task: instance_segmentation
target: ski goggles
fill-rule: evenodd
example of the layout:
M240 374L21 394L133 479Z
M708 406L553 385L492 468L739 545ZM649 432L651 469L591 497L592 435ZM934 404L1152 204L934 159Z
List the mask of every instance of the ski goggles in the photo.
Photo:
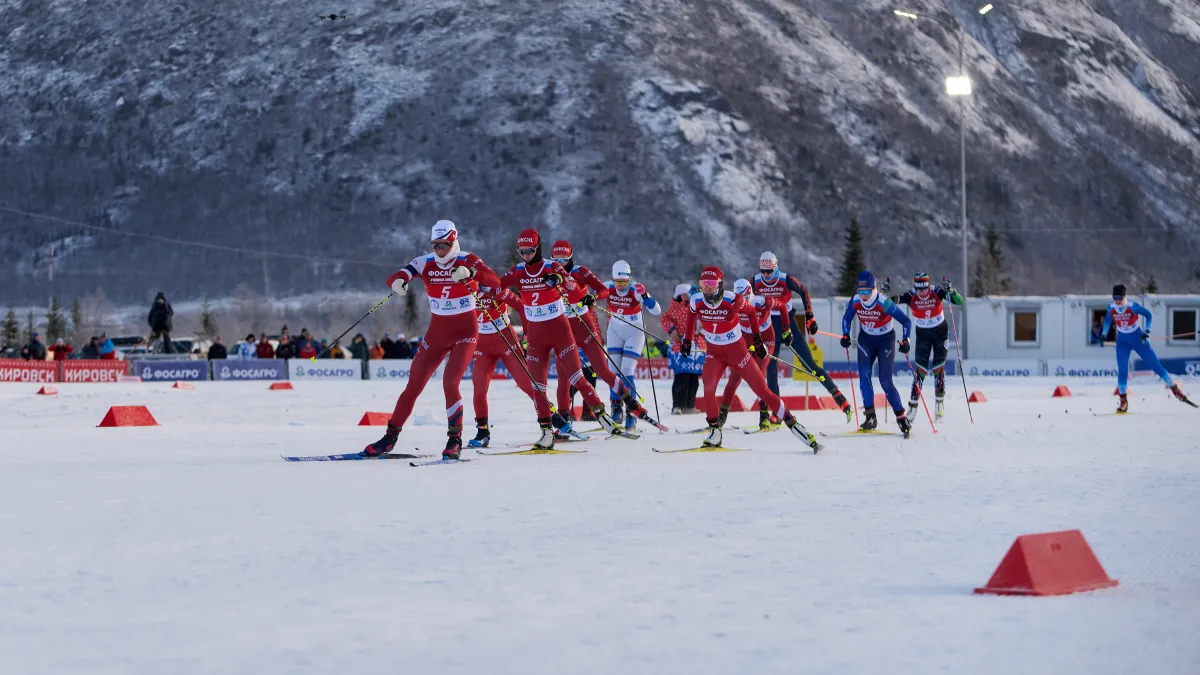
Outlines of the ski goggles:
M863 297L869 297L874 293L875 289L870 287L866 288L861 288L857 289L857 294Z
M930 280L926 278L927 279L921 279L915 280L913 285L915 289L920 290L924 290L930 288Z
M453 244L451 242L443 241L435 241L431 243L432 250L436 252L445 252L451 249Z
M1125 300L1126 296L1124 295L1115 295L1115 294L1112 296L1114 301L1120 302Z
M568 258L552 258L553 261L562 265L566 267L570 259Z
M699 283L699 287L702 293L711 295L719 289L720 281L714 280L701 280Z
M518 248L517 251L520 255L532 255L536 253L536 248Z

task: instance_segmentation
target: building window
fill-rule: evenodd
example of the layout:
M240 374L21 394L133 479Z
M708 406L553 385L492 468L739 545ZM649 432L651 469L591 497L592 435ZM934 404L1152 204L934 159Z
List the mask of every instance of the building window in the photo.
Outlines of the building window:
M1087 339L1088 344L1094 346L1099 346L1095 339L1099 334L1103 326L1105 318L1108 313L1108 307L1102 308L1094 308L1090 309L1091 322ZM1103 340L1111 343L1115 341L1116 337L1116 326L1113 322Z
M1172 344L1195 344L1200 341L1200 337L1195 333L1200 329L1199 320L1200 309L1170 309L1170 337L1167 341Z
M1025 310L1010 310L1010 316L1009 347L1035 347L1039 345L1039 326L1040 312L1034 308Z

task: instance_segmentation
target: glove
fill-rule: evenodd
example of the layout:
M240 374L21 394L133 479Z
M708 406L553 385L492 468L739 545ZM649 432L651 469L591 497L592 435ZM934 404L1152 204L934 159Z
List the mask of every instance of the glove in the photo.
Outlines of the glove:
M907 354L910 350L910 342L907 337L902 339L899 345L899 352L903 354Z
M890 292L890 277L885 277L885 279L881 282L880 287L880 291L885 294Z
M1147 342L1150 337L1150 330L1146 329L1142 331L1141 340L1143 343Z
M766 358L767 352L765 344L762 338L761 334L754 334L752 342L755 357L761 360Z
M851 345L851 339L849 334L843 334L840 340L840 345L844 348L848 349Z
M814 316L811 312L806 314L806 325L810 335L814 335L818 333L818 326Z
M788 328L782 333L781 338L782 343L790 347L792 343L792 334L790 328Z
M596 298L594 294L588 293L580 300L580 304L584 306L590 306L594 305Z
M683 339L680 344L680 348L679 352L682 357L689 357L691 353L693 345L692 341L688 339Z
M546 274L542 277L542 281L552 288L556 288L563 283L564 279L562 275L554 272Z
M950 280L946 278L943 278L942 288L949 293L952 289L953 291L953 286Z
M408 283L404 278L398 275L394 275L388 279L388 283L393 292L397 295L405 295L407 291Z
M463 282L472 278L475 276L476 272L475 268L464 266L459 266L454 269L452 273L452 278L457 282Z
M523 351L528 351L528 341L526 336L522 335L520 341L520 345Z

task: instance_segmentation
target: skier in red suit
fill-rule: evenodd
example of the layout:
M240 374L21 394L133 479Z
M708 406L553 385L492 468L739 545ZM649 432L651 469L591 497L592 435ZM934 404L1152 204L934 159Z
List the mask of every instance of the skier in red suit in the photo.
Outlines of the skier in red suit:
M598 277L587 267L575 264L573 257L573 249L568 240L558 240L552 248L553 260L564 268L577 284L576 289L565 291L569 305L566 312L576 344L587 357L597 378L606 383L610 389L618 392L628 409L637 417L648 417L648 412L637 401L630 387L611 369L600 334L599 323L594 312L590 309L596 300L608 297L610 291ZM571 383L560 377L557 392L559 407L566 415L570 410L571 397L570 393Z
M745 279L738 279L734 285L734 293L743 296L754 312L762 340L769 355L774 351L776 336L772 322L771 311L776 305L775 301L764 296L754 294L751 283ZM719 418L723 427L734 397L742 379L736 372L731 372L721 399ZM739 315L743 341L749 349L752 345L753 332L750 321L746 315ZM765 400L760 399L760 412L759 426L764 429L771 428L771 413ZM754 359L765 379L767 358Z
M410 416L416 400L442 360L448 358L443 377L448 419L448 437L442 458L457 460L461 452L463 408L460 384L476 348L478 330L476 301L470 287L463 282L474 279L482 286L495 287L499 282L498 277L477 255L461 251L455 225L447 220L440 220L432 228L430 254L419 256L388 278L387 283L397 295L405 294L410 284L419 278L423 282L431 308L431 321L410 366L409 382L399 397L383 438L367 446L363 452L368 456L378 456L391 451L404 424Z
M704 442L704 446L719 447L722 442L722 423L720 419L717 400L717 389L719 381L726 369L730 369L747 383L760 400L766 402L772 412L780 417L795 436L817 451L822 448L815 439L793 416L780 398L768 388L765 377L757 364L750 362L755 358L763 359L768 353L759 325L759 316L743 296L724 290L722 270L711 265L702 270L699 281L699 291L690 295L689 308L700 324L708 349L702 376L709 434ZM688 321L680 352L684 356L690 355L696 322ZM752 356L744 341L741 323L743 316L751 328L751 344L755 352Z

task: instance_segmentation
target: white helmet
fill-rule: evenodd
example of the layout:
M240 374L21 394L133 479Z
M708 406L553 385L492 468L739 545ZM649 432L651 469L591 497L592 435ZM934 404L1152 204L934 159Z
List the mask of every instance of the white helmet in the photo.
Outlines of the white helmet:
M778 269L778 261L776 255L770 251L765 251L760 255L759 264L759 268L760 272L772 272L772 273Z
M746 279L739 279L735 281L733 288L735 294L747 296L751 294L751 283Z
M461 250L458 240L458 235L456 227L454 223L448 220L440 220L432 227L431 234L431 242L449 242L451 246L450 250L444 255L440 256L435 253L434 256L437 262L441 264L445 264L457 257Z
M612 271L612 278L614 281L619 280L628 281L631 277L631 267L625 260L618 260L613 264Z

